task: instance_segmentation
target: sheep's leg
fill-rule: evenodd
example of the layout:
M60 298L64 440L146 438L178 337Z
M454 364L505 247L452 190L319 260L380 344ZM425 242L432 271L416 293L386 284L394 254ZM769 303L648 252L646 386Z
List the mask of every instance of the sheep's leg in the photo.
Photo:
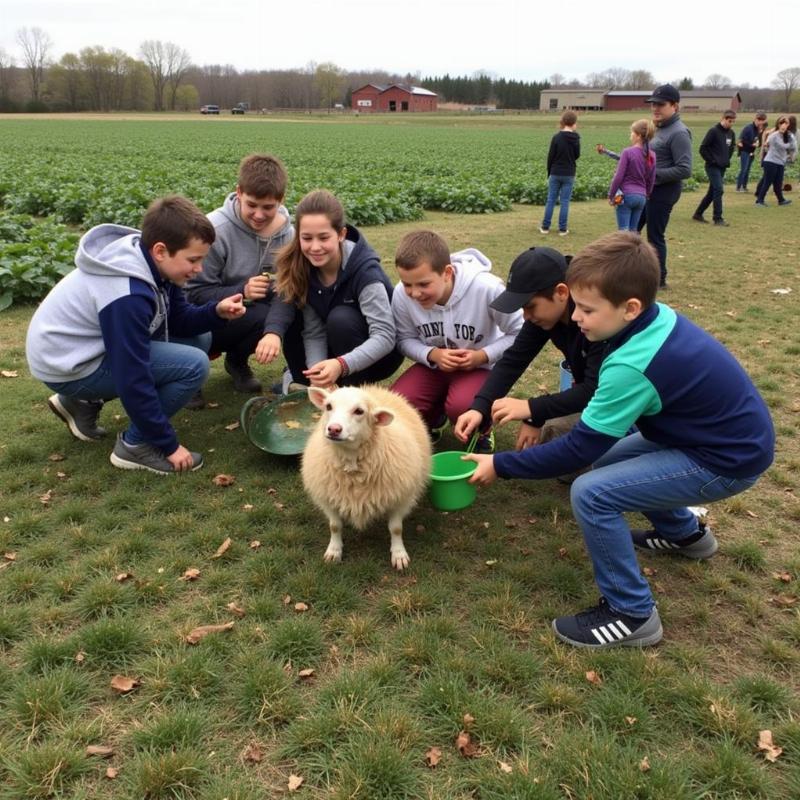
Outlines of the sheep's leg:
M404 570L410 563L410 558L405 548L403 541L403 521L409 510L407 507L395 512L390 516L388 525L391 539L390 551L391 563L394 568L400 571Z
M331 537L323 559L327 562L340 562L342 556L343 548L342 531L343 525L341 517L334 512L329 510L327 513Z

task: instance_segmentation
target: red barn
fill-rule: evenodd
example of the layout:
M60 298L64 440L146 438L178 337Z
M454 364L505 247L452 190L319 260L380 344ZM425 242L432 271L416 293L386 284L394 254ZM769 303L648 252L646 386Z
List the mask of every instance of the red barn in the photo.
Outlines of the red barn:
M424 88L398 84L394 84L386 86L373 84L368 84L352 92L352 109L361 112L424 112L436 111L438 106L438 98L437 94Z

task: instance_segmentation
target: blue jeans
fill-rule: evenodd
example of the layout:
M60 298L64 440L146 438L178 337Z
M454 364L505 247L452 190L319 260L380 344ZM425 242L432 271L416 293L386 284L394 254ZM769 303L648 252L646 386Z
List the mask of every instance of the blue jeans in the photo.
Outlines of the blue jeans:
M170 418L187 403L204 384L209 373L209 361L206 353L211 343L211 332L194 337L166 342L154 340L150 343L150 369L161 407L166 417ZM48 387L61 394L81 400L109 400L118 396L117 388L105 356L96 371L85 378L63 383L47 383ZM146 440L132 421L125 433L125 440L130 444L139 444Z
M695 212L695 215L702 215L705 210L713 203L713 219L716 221L723 219L723 210L722 197L724 190L724 180L725 168L721 168L713 165L706 164L705 171L709 180L709 186L705 195L701 200Z
M645 207L646 197L644 194L633 194L625 193L623 203L616 206L616 217L618 230L637 231L639 219Z
M739 153L740 163L740 169L737 177L736 186L737 189L747 189L747 184L753 159L753 153L743 151Z
M681 451L649 441L637 432L622 439L594 464L592 470L578 477L571 486L572 510L582 531L592 561L595 580L603 596L615 611L638 617L648 617L655 604L647 581L641 574L628 525L623 516L623 512L641 512L664 539L679 540L697 532L697 519L685 506L712 502L732 496L752 486L758 477L739 479L723 477L699 465Z
M575 180L575 176L550 175L548 182L548 194L546 202L544 216L541 227L546 230L550 229L555 204L557 198L560 204L559 215L559 231L566 231L568 218L570 200Z

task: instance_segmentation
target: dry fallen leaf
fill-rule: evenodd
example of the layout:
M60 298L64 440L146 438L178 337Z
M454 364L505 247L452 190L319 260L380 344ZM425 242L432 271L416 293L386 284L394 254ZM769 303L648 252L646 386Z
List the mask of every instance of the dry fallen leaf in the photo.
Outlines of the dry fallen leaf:
M469 728L475 721L474 716L469 713L465 713L463 716L463 723L465 728Z
M294 606L294 611L301 613L306 611L310 608L306 603L302 602L297 602Z
M190 644L196 644L208 635L229 630L234 627L234 621L221 624L200 626L195 628L185 637L185 641Z
M98 745L90 745L86 747L85 752L87 756L97 756L105 758L114 754L114 747Z
M625 720L628 724L628 725L632 726L637 722L637 718L632 716L625 716Z
M781 608L790 608L797 604L798 600L796 596L792 595L780 594L770 598L770 602L774 605Z
M657 570L653 568L645 566L642 570L643 574L648 577L652 577L656 575L657 574Z
M282 602L284 605L288 605L291 603L292 599L290 595L287 594L283 597Z
M774 744L771 730L761 730L759 733L758 746L758 750L763 752L766 760L774 764L783 751L781 747L774 745Z
M782 572L772 574L772 577L777 580L786 583L792 582L792 576L787 570Z
M497 761L498 765L501 771L508 774L512 774L513 770L512 766L506 762L502 761Z
M650 771L650 764L648 756L644 756L641 761L639 765L640 771L645 772Z
M0 370L0 376L7 378L14 378L18 377L18 371L14 370Z
M85 652L83 651L78 651L74 657L74 661L78 664L80 664L84 663L85 659Z
M598 673L594 670L590 670L585 673L586 680L592 684L596 686L602 685L602 679Z
M110 780L115 779L118 775L118 769L112 767L108 767L105 772L105 777Z
M114 675L111 680L110 684L112 689L120 694L124 694L128 693L140 685L140 683L137 679L121 675Z
M243 510L248 511L253 510L254 506L253 504L247 503L243 505Z
M562 559L566 557L568 553L567 549L563 547L561 547L558 552L558 556Z
M258 549L262 546L259 540L254 540L250 542L249 547L254 550Z
M480 755L480 751L478 746L472 742L471 735L465 731L461 731L458 735L456 741L456 747L461 755L466 758L473 758Z
M246 614L245 610L233 601L226 605L226 608L230 611L236 616L240 618L244 617Z
M235 483L235 477L231 475L223 474L217 474L211 481L217 486L224 487L229 486Z
M250 743L242 754L242 758L246 761L252 763L257 763L263 760L263 753L259 744L257 743Z
M58 453L53 453L48 456L48 460L52 462L59 462L65 459L65 455Z
M227 537L222 543L211 558L214 559L220 558L230 547L232 543L231 537Z
M47 506L51 502L53 491L54 490L50 489L43 494L39 496L39 500L43 505Z
M3 553L3 559L9 562L12 562L16 560L17 556L16 552L10 551Z
M441 749L437 747L432 747L426 752L425 759L426 765L430 768L435 768L440 762L442 755Z
M184 573L179 579L185 581L194 581L199 577L201 573L199 569L195 568L188 568Z
M300 678L308 678L312 677L315 673L315 668L304 668L297 673Z
M240 426L240 422L236 421L225 426L225 430L230 431L237 430Z
M745 509L745 514L751 518L755 519L759 518L757 514L755 512Z
M117 582L124 582L134 577L132 573L126 572L121 572L114 577Z
M220 403L215 401L208 401L206 404L207 407L211 409L215 409L220 407Z
M304 778L300 776L294 774L290 774L288 784L288 790L291 792L295 791L301 787L304 782Z

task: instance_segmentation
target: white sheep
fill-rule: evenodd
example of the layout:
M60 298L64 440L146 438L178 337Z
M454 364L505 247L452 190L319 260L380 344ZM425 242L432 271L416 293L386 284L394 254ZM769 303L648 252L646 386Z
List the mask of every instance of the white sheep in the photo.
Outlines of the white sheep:
M431 443L425 424L416 410L402 397L381 386L339 388L333 391L312 387L307 391L310 401L324 413L308 440L302 459L302 480L307 493L328 519L331 537L323 559L330 562L340 562L343 548L342 535L343 521L348 521L359 531L373 520L387 516L391 541L390 554L393 567L401 571L408 566L410 559L403 543L402 532L403 521L417 503L430 477Z

